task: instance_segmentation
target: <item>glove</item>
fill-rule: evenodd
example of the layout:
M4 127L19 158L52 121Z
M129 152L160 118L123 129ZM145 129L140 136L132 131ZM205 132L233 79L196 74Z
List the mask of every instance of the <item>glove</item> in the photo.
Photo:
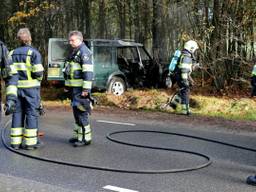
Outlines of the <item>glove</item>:
M40 103L40 105L37 110L38 110L40 116L43 116L45 113L45 111L42 103Z
M186 88L189 88L190 84L188 80L183 80L182 83Z
M16 108L16 104L14 100L7 100L7 101L4 107L5 115L7 116L15 112Z

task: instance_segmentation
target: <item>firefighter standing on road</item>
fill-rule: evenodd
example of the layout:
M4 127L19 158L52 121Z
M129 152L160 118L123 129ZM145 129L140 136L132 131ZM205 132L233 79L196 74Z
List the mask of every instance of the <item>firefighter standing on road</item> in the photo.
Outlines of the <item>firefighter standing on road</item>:
M91 91L92 85L93 72L92 57L91 52L84 43L82 33L78 31L71 31L69 34L69 43L73 49L65 63L65 67L63 71L64 73L66 90L71 94L71 104L73 109L73 113L75 120L75 124L73 130L73 137L68 141L76 147L79 146L84 146L90 144L92 139L91 130L89 119L90 109L91 109L90 105L90 101L89 99Z
M256 64L255 64L252 71L251 82L252 88L251 97L252 97L256 96Z
M5 81L6 91L6 99L5 110L5 114L8 115L14 112L15 110L16 103L17 97L17 85L18 77L17 72L12 62L11 57L8 57L8 50L2 41L0 41L0 64L1 78ZM1 96L0 100L0 102L2 98Z
M190 85L192 80L190 76L191 72L192 72L192 68L194 61L194 54L197 49L198 49L198 45L195 41L191 40L189 40L184 44L184 48L181 52L180 60L175 70L175 78L180 88L180 92L175 96L180 98L174 98L174 100L169 105L175 109L176 109L178 103L180 102L182 106L182 109L181 114L188 115L192 114L191 113L189 105L189 99Z
M32 40L30 32L28 28L22 28L17 32L17 37L21 46L10 52L14 65L18 73L18 95L16 107L16 110L13 114L11 132L11 145L14 149L18 149L21 147L28 150L32 150L39 147L38 134L38 118L39 114L38 110L40 106L40 86L43 75L44 68L43 67L40 53L34 48L31 45Z

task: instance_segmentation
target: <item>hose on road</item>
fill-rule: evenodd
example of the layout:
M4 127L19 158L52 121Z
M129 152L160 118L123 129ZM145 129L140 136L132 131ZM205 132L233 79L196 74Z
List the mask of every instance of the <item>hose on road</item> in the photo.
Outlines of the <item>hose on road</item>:
M113 136L118 134L133 133L148 133L161 134L178 136L182 137L191 138L224 145L237 148L254 152L256 152L256 149L253 149L245 147L214 140L206 138L195 136L177 133L169 132L158 131L140 130L134 130L118 131L107 134L107 139L113 142L117 143L136 147L153 149L160 150L180 152L198 156L205 159L207 161L204 163L196 166L185 168L172 169L160 170L134 170L118 169L109 167L99 166L87 165L81 164L65 161L58 160L37 156L22 152L21 150L16 150L10 147L7 143L5 138L7 130L7 124L2 130L1 135L2 141L5 147L9 150L17 154L31 158L37 160L63 165L91 169L106 171L119 172L124 173L147 174L162 174L182 172L191 171L201 169L208 166L212 163L211 158L206 155L192 151L176 149L172 148L156 147L136 144L123 141L119 139L114 138Z

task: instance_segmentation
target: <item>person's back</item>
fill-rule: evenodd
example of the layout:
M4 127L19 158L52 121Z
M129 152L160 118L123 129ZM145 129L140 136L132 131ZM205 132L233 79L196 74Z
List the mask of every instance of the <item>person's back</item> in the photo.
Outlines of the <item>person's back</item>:
M44 69L41 62L41 56L37 50L31 46L31 41L32 41L30 32L27 28L23 28L18 31L17 36L21 46L10 52L13 62L13 64L18 73L18 86L16 110L13 114L11 132L11 146L15 149L23 148L28 150L32 149L36 149L39 145L38 144L38 118L39 114L38 109L40 106L40 85L43 75Z
M22 45L11 52L12 58L15 66L18 71L19 75L18 88L25 88L40 87L40 82L42 79L42 75L43 69L41 63L41 56L39 53L36 49L29 45Z

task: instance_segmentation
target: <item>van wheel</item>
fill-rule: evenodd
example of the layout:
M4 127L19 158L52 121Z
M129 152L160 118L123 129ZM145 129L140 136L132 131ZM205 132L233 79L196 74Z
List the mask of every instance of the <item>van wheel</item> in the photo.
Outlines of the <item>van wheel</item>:
M113 94L116 95L121 95L125 92L126 88L126 86L125 81L121 78L117 77L113 77L110 81L108 88L107 92L108 90L108 92Z

